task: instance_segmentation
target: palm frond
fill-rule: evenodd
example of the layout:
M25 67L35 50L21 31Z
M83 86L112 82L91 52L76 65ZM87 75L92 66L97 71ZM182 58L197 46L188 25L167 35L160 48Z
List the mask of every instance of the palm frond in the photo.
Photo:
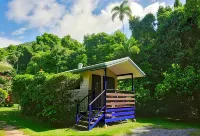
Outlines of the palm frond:
M124 8L123 6L123 11L127 11L126 12L132 13L132 11L130 7L131 6L125 6Z
M120 9L120 7L118 6L114 6L116 7L112 8L111 13L117 11L121 10Z
M121 5L120 3L120 9L121 9L126 5L128 4L128 0L124 0L122 3Z
M120 12L115 12L112 16L112 21L114 21L114 20L119 13Z
M125 11L124 14L128 16L130 20L132 18L132 14L129 12Z

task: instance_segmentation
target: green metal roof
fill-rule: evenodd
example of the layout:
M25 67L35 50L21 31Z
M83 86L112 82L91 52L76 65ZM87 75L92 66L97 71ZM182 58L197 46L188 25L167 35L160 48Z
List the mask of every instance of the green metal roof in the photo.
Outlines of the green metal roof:
M123 58L111 61L106 62L93 65L80 68L67 71L65 72L79 73L79 72L90 71L94 70L101 69L116 65L117 64L122 63L126 61L129 61L144 77L145 75L145 74L132 60L128 57L124 57L126 58Z

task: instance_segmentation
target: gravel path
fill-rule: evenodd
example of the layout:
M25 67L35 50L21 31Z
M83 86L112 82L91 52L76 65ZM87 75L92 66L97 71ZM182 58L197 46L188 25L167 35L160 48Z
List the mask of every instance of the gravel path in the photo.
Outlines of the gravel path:
M24 135L23 132L17 129L16 128L16 127L8 125L5 125L7 124L3 121L0 121L1 128L2 126L4 131L5 131L6 136L26 136L28 135Z
M133 132L127 135L124 136L190 136L189 133L195 131L195 129L174 129L170 130L166 129L160 129L148 127L142 127L134 129L131 131Z
M16 129L15 127L8 125L7 124L4 128L6 135L7 136L27 136L22 133L24 132L20 132L22 131Z

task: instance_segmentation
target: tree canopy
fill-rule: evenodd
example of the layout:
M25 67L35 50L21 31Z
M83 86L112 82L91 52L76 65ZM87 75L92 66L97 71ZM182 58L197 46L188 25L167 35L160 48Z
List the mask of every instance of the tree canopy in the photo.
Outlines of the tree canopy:
M174 7L166 6L167 7L160 6L155 17L151 12L143 17L143 18L135 16L129 19L129 25L131 33L131 37L127 38L125 34L119 31L109 34L103 32L85 35L83 42L80 42L67 35L61 38L53 34L44 33L43 35L36 37L36 40L32 42L22 44L17 46L11 45L9 47L0 49L0 61L6 61L12 65L17 74L36 74L40 71L43 71L47 73L58 73L72 69L77 68L78 63L82 63L85 66L99 63L128 56L148 75L142 79L135 79L134 83L136 90L136 100L137 112L142 115L155 115L196 117L200 117L200 84L199 80L200 70L200 13L200 0L187 0L185 5L182 5L179 0L175 0ZM121 21L123 21L125 15L130 15L130 8L127 4L126 0L120 5L113 8L113 19L119 15ZM122 89L130 88L132 82L128 81L120 81L118 87ZM188 107L190 108L183 108L183 106Z

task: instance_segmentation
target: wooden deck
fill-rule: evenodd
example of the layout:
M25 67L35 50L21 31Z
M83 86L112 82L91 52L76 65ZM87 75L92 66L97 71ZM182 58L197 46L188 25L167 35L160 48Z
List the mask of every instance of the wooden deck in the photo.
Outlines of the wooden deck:
M106 93L106 108L105 121L106 123L118 121L129 119L134 119L135 117L135 94L134 96L133 92L128 92L128 91L125 93L118 93L120 92L114 93Z

